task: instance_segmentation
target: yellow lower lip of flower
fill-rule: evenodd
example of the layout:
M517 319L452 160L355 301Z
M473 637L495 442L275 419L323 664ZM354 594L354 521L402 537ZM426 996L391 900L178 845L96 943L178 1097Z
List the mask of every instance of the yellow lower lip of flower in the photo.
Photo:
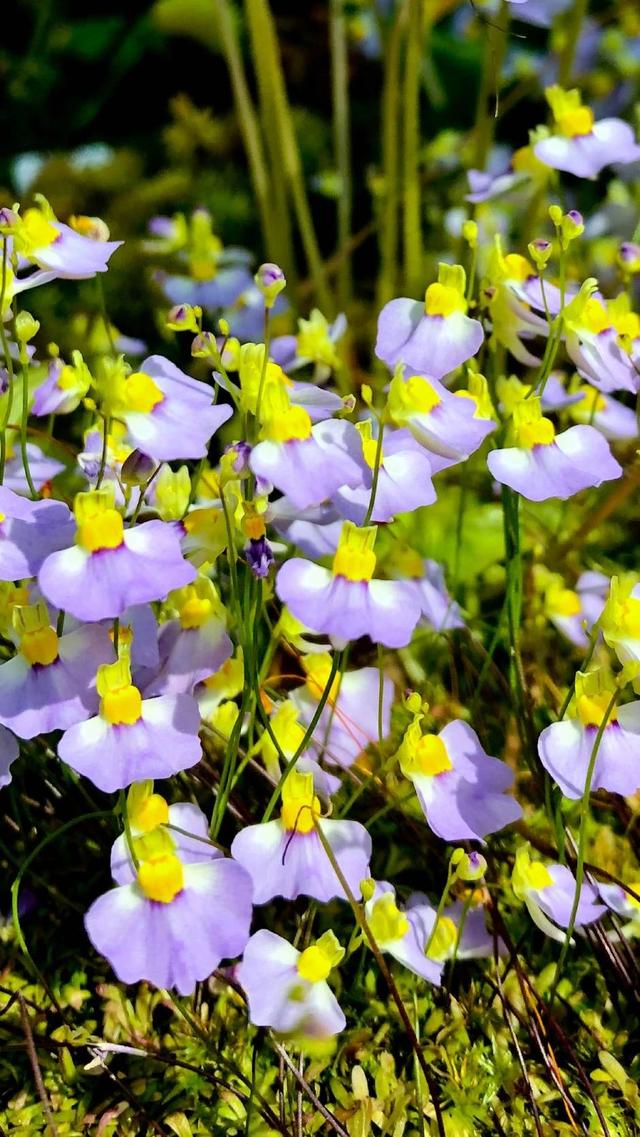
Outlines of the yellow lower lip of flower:
M454 949L458 936L458 931L454 922L450 917L442 916L438 918L435 930L429 946L428 953L429 958L439 961L447 959Z
M332 969L332 962L321 948L316 945L311 945L302 952L297 962L297 970L299 975L308 982L315 983L326 980Z
M583 106L579 106L560 115L557 124L561 134L569 138L579 137L587 135L592 132L594 124L594 116L592 111L589 107Z
M107 509L84 519L79 525L77 530L76 541L86 552L93 553L103 550L120 548L124 540L124 525L122 517L116 509Z
M588 331L595 335L597 335L611 327L611 321L605 307L598 299L592 297L584 303L582 315L583 322Z
M181 607L179 616L182 629L193 629L200 628L207 620L211 616L212 610L211 600L193 595L187 599L186 603Z
M39 249L44 248L52 244L60 234L57 228L49 221L41 210L37 208L29 208L22 216L15 237L16 251L28 256Z
M418 773L429 776L435 776L453 769L445 744L439 736L431 734L422 737L417 744L415 752L415 763Z
M332 571L335 576L341 576L353 582L367 582L371 580L375 571L376 563L376 557L374 552L368 549L358 550L346 546L337 550L333 560Z
M464 299L457 290L453 287L434 282L427 288L425 296L425 312L428 317L449 317L457 311L464 310L465 304Z
M102 698L100 710L101 715L112 725L132 725L139 721L142 713L141 707L142 699L140 691L134 686L130 684L122 688L105 692Z
M161 390L151 377L142 371L131 374L125 381L124 394L127 410L139 413L149 413L165 399Z
M599 728L603 721L611 700L612 691L593 696L580 695L576 702L578 716L583 725ZM611 723L617 721L617 715L614 709L607 718L607 722Z
M555 436L555 430L551 421L545 418L541 418L532 422L525 422L520 425L518 429L518 445L523 448L530 449L538 445L549 445L554 442Z
M545 865L540 862L532 862L528 867L526 873L526 886L531 889L540 890L549 887L554 883L553 878Z
M288 831L306 834L314 829L316 819L320 818L321 810L319 799L314 793L313 774L301 774L294 770L289 776L282 787L282 801L281 822L284 829Z
M147 898L160 903L171 903L184 887L184 872L182 864L174 854L169 854L150 859L141 863L137 873L138 884Z
M285 443L291 441L305 441L311 436L312 428L311 418L305 408L296 406L291 406L286 410L269 417L264 416L264 423L261 435L267 440L279 443Z
M574 590L568 589L560 589L550 593L547 599L547 605L548 611L557 616L568 617L579 615L581 610L581 603L580 598Z
M32 631L26 632L22 638L20 645L20 651L30 665L48 666L56 661L59 655L58 637L53 627L46 626Z
M404 938L409 931L410 927L409 921L405 914L400 912L391 893L386 893L375 902L368 920L369 926L375 939L380 945Z
M161 825L167 824L169 820L169 807L165 799L159 794L152 793L145 798L135 812L130 811L131 824L144 833L149 833Z

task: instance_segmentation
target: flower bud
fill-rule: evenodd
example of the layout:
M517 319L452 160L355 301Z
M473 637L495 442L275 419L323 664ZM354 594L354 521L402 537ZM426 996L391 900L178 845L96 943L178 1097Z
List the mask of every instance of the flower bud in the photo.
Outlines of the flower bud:
M40 324L28 311L20 311L15 318L15 333L18 340L23 344L29 342L38 332Z
M123 483L128 486L135 487L144 485L154 473L157 467L156 461L139 450L134 449L128 456L123 463L120 476Z
M562 220L562 210L560 206L556 204L552 204L548 210L548 214L553 224L556 228L560 227Z
M561 246L565 251L571 242L580 236L584 231L584 223L582 215L576 210L570 210L562 219L560 227L560 240Z
M236 441L226 446L223 452L225 456L230 456L232 470L238 477L249 472L249 459L252 447L247 443L243 441Z
M640 272L640 245L632 242L623 242L620 246L618 252L618 259L621 266L626 273L635 274Z
M210 332L204 331L195 336L191 346L191 355L196 358L209 358L219 362L219 350L215 336Z
M375 881L369 877L360 882L360 889L362 897L365 903L371 900L375 892Z
M455 852L451 859L452 866L455 867L455 874L457 879L468 882L475 881L481 878L485 875L487 867L486 859L479 853L475 851L468 854L461 850L456 850L456 853L463 853L454 863Z
M278 296L286 286L286 279L281 268L275 264L267 262L261 265L254 276L254 280L265 301L265 307L270 310L273 307Z
M264 579L268 577L270 569L274 562L274 556L270 545L264 536L254 540L250 540L244 551L246 561L253 574L259 579Z
M477 245L478 231L478 227L475 221L468 219L463 223L461 231L463 239L466 241L471 249L475 249Z
M198 306L193 307L188 304L180 304L171 308L167 315L166 323L166 327L171 330L178 331L189 331L197 333L200 331L202 315L202 309Z
M16 211L7 207L0 208L0 234L8 234L12 232L19 220L19 216Z
M544 272L552 252L552 243L543 238L538 238L528 244L528 251L537 268L540 273Z

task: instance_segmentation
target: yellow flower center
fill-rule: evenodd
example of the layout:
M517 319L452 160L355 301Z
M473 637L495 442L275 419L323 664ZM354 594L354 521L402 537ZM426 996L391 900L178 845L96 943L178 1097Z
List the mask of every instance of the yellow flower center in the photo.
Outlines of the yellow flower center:
M134 685L129 685L121 689L109 692L102 699L100 710L102 716L112 725L131 725L140 720L142 699L140 691Z
M210 599L201 597L194 593L186 601L180 610L180 624L183 629L192 629L199 628L210 618L212 611L212 604Z
M374 469L375 467L378 442L376 438L371 438L363 437L362 441L363 457L369 468ZM385 458L383 452L381 452L380 461L381 466Z
M284 784L282 791L282 801L281 822L284 829L290 832L294 831L301 834L307 834L314 829L314 821L320 817L321 809L318 797L314 794L313 779L313 774L302 774L294 770L289 776Z
M56 661L59 655L58 637L54 628L49 625L32 631L26 632L21 640L20 647L21 653L30 665L48 666Z
M78 526L76 539L78 544L88 552L92 553L107 549L114 549L119 547L123 544L124 534L124 526L122 516L114 509L109 509L88 518Z
M547 598L547 607L549 611L555 615L567 617L575 616L579 614L581 610L581 603L580 598L574 590L558 588L549 592Z
M425 296L425 312L428 317L449 317L457 311L464 311L465 307L464 297L453 287L434 282L428 286Z
M167 824L169 820L169 810L168 803L160 794L151 793L143 800L135 812L130 811L131 820L137 829L145 833L149 833L161 825Z
M376 557L373 549L377 531L376 527L372 526L360 529L350 522L344 522L339 544L333 559L332 571L335 576L341 576L353 582L371 581L376 565Z
M306 674L306 686L313 696L318 698L326 688L331 669L331 658L326 652L315 655L310 655L302 661ZM336 675L332 683L330 692L327 700L330 704L334 703L338 695L340 683L339 675Z
M97 677L97 689L101 697L100 714L112 725L132 725L140 719L142 711L142 697L140 691L131 684L131 674L128 658L124 656L112 664L99 665Z
M18 253L28 256L39 249L46 247L53 243L59 235L58 231L39 208L29 208L21 217L15 233L15 246Z
M555 430L552 422L548 419L542 417L531 422L524 422L519 425L517 432L517 445L526 449L530 449L538 445L549 445L555 440Z
M311 435L312 422L308 413L303 407L291 405L285 410L272 416L264 416L264 424L262 430L262 434L265 439L280 443L296 440L307 440Z
M435 776L452 769L452 764L445 745L440 737L432 734L422 736L416 745L415 756L415 763L418 773L429 776Z
M559 116L557 123L560 133L569 138L584 136L592 132L594 124L594 116L592 111L589 107L583 106L578 106L565 112Z
M534 270L531 264L523 255L512 253L504 256L504 262L507 269L508 278L519 282L523 282L533 275L535 275Z
M581 400L575 404L575 408L583 413L593 414L601 412L606 409L606 400L604 396L594 388L585 385L580 388Z
M184 887L184 872L182 864L175 854L165 854L142 862L139 867L137 877L139 885L146 897L154 901L162 903L171 903Z
M299 975L308 982L315 983L326 980L332 969L332 961L318 944L314 944L305 949L301 954L297 962L297 970Z
M576 707L578 716L583 725L599 728L603 721L611 700L612 691L590 695L582 694L576 699ZM607 718L608 723L617 721L617 714L614 708Z
M410 925L406 915L400 912L391 893L385 893L375 901L371 914L367 919L372 933L376 941L382 945L405 937L409 931Z
M435 930L429 946L428 953L429 958L440 961L447 959L451 954L455 946L458 936L458 932L455 924L450 917L442 916L438 918Z
M135 372L128 376L124 384L124 402L127 410L139 413L150 413L160 403L164 400L164 395L153 379L144 372Z
M342 576L353 582L371 581L376 565L376 556L373 550L360 550L347 548L337 550L333 560L332 571L335 576Z
M593 334L599 334L611 326L611 321L603 303L592 297L585 302L583 310L583 318L584 326Z

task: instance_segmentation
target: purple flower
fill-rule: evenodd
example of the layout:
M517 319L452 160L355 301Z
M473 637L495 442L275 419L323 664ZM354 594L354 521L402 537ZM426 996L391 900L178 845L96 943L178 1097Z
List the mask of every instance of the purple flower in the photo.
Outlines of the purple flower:
M92 218L74 218L76 229L58 221L54 216L42 209L35 207L27 209L20 217L14 232L15 251L49 274L48 278L77 279L89 278L107 271L109 258L123 242L119 241L113 242L82 234L81 229L93 233L97 231Z
M325 903L336 897L345 898L345 893L315 829L315 822L321 830L352 892L359 895L360 881L369 876L369 861L371 854L371 840L365 828L357 822L323 820L320 816L320 803L314 792L312 773L302 774L293 769L282 786L282 813L280 819L246 827L237 834L231 846L232 855L249 873L254 883L254 904L264 904L277 895L291 900L300 895L308 896Z
M284 388L271 384L265 392L262 402L262 440L253 448L249 461L252 472L285 493L300 510L329 499L341 485L359 486L365 476L358 434L352 423L330 420L312 425L310 416L303 407L292 405Z
M328 1038L341 1032L347 1024L344 1015L326 980L332 969L343 957L344 952L332 932L327 932L317 941L300 952L284 939L263 928L250 938L235 974L247 997L250 1021L255 1025L269 1027L282 1035L315 1040Z
M593 292L596 287L596 280L590 279L585 282L577 295L567 307L563 316L565 329L567 353L579 371L580 375L600 391L626 390L635 393L639 387L640 347L640 319L628 308L628 298L624 296L607 302Z
M0 486L0 580L15 581L36 575L47 556L68 545L73 536L73 521L70 511L64 503L51 500L35 501L27 500L4 486Z
M436 915L435 911L426 900L402 911L397 907L394 887L386 881L376 883L372 894L365 904L365 914L376 943L381 950L391 955L411 971L434 985L440 985L443 967L442 962L426 955L425 950Z
M200 575L194 584L170 594L166 608L177 615L162 626L159 639L159 671L145 684L146 695L192 693L196 685L216 673L232 655L233 647L225 626L225 611L211 580Z
M555 119L555 131L550 136L539 139L534 145L534 153L539 160L552 168L569 172L580 178L595 179L604 167L613 163L630 163L640 158L640 147L636 142L632 128L620 119L610 118L595 122L593 112L581 103L580 93L576 90L566 91L557 86L547 88L545 93Z
M68 729L58 744L58 756L77 772L87 777L102 791L109 792L124 788L137 781L169 777L196 764L202 753L199 737L200 716L196 700L188 694L168 695L143 700L139 689L132 685L129 662L126 656L116 662L98 668L97 688L101 698L99 714Z
M466 316L467 304L465 298L466 277L463 267L440 264L437 283L430 284L426 292L424 304L405 298L390 301L381 311L378 322L378 331L375 354L392 369L402 362L410 368L439 380L476 354L485 338L481 323Z
M613 456L607 443L600 433L592 427L583 425L575 426L557 435L550 420L542 416L539 398L533 397L517 403L513 410L512 435L515 445L493 451L488 455L487 464L490 472L496 480L510 487L529 500L544 501L553 498L566 499L588 487L595 487L621 476L622 468Z
M432 473L437 472L469 457L495 428L495 422L484 413L487 409L468 390L452 394L440 383L420 375L411 374L405 380L402 369L398 369L390 384L387 413L397 427L406 427L414 437L428 452Z
M608 395L585 384L576 393L579 397L571 404L569 413L576 422L591 425L610 441L631 441L638 436L638 424L635 410Z
M379 699L380 677L377 667L367 667L345 673L334 681L329 698L317 724L309 745L330 762L346 768L352 766L369 744L379 741ZM329 654L317 653L303 657L303 665L307 674L306 684L292 691L290 697L304 725L308 726L313 718L321 695L329 679L331 660ZM389 677L383 677L381 722L383 738L389 733L391 709L393 698L393 683Z
M276 582L276 591L279 597L290 609L294 616L312 630L347 641L368 635L372 641L390 647L402 647L409 643L419 617L418 600L412 585L407 582L372 579L376 561L373 548L376 532L375 527L360 529L345 521L331 571L301 558L294 558L286 562L279 571Z
M486 754L474 730L460 719L447 724L439 734L423 734L421 725L423 714L418 713L406 731L398 753L401 770L412 782L429 825L434 832L444 840L481 839L520 818L523 812L517 801L505 793L513 784L513 772L505 763Z
M58 357L49 362L46 379L35 390L32 408L33 416L42 416L54 413L65 414L74 411L88 391L91 383L91 375L79 352L75 350L72 354L73 364L66 364Z
M145 980L160 988L176 988L181 995L191 994L197 982L206 979L224 958L233 958L242 951L249 938L252 890L249 876L238 864L213 854L209 861L187 862L164 830L159 837L157 829L144 839L135 878L129 883L122 883L94 901L85 916L85 928L95 949L107 958L119 980L127 984Z
M19 745L15 736L8 730L4 726L0 726L0 789L11 783L11 774L10 770L13 763L19 756Z
M332 503L325 503L301 511L284 495L276 501L269 503L266 517L272 524L277 533L289 543L296 546L305 554L312 559L335 554L342 530L343 520Z
M113 648L106 628L98 626L88 626L59 637L49 623L49 616L45 605L40 602L32 607L15 607L13 617L19 643L17 655L0 666L0 721L21 738L29 739L56 729L64 730L94 714L98 706L98 696L95 686L95 676L99 665L113 660Z
M387 523L400 513L407 513L436 501L436 492L432 482L432 467L423 447L415 441L408 430L395 430L385 427L373 511L370 519L375 523ZM360 424L363 459L363 473L362 484L355 487L341 486L333 495L333 501L342 516L359 525L363 523L369 506L372 490L377 448L377 439L371 435L370 422Z
M531 861L528 845L522 845L517 850L512 879L512 886L517 897L524 902L534 923L549 937L559 942L564 942L565 933L559 929L567 929L570 924L577 884L569 868L559 864L546 865L539 861ZM595 921L604 914L605 909L598 901L598 893L589 881L583 881L574 926L579 928Z
M74 506L77 526L75 545L49 555L40 569L38 583L45 597L54 604L82 620L93 621L120 616L128 607L166 597L172 589L183 587L195 578L195 570L182 556L178 529L173 525L153 520L125 530L121 514L114 507L114 493L112 485L102 489L76 495Z
M578 672L576 677L575 692L567 719L551 724L541 732L538 742L538 752L543 765L559 786L566 798L580 799L585 791L587 773L599 730L615 689L600 672L584 673ZM610 714L599 742L591 784L591 790L603 789L624 795L631 795L640 788L640 700L613 709Z
M232 415L232 408L227 405L212 405L213 392L209 386L190 377L162 356L150 356L140 366L139 370L122 379L109 399L109 407L112 413L125 422L129 438L134 446L160 462L183 458L200 458L206 456L208 443L212 436Z

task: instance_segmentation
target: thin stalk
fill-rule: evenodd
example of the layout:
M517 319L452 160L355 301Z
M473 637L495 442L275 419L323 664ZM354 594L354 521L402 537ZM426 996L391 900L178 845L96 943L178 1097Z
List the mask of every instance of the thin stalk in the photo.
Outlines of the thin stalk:
M22 389L22 408L20 430L20 446L22 461L25 477L32 499L36 500L38 496L31 474L27 449L27 432L29 405L29 372L28 361L24 345L21 349L21 367Z
M481 83L477 101L477 110L475 126L475 143L473 159L473 167L484 170L493 142L499 107L501 70L506 52L510 14L509 3L503 0L496 23L485 26L485 48ZM489 106L492 89L494 96L493 108Z
M574 0L565 28L565 43L559 59L558 70L558 84L565 89L571 85L573 67L583 22L588 12L588 0Z
M383 451L383 440L384 430L383 423L379 421L378 430L378 434L372 474L372 482L369 502L366 514L362 524L367 527L371 520L375 504Z
M330 671L326 685L320 696L315 712L300 743L292 757L288 760L275 787L262 819L263 822L269 820L279 800L282 788L289 775L294 768L299 758L306 748L312 737L329 697L335 679L339 669L341 669L342 653L335 652L333 657Z
M248 86L237 34L235 17L229 0L214 0L217 12L222 43L231 83L236 113L246 152L252 186L260 217L263 242L269 258L277 261L280 256L286 262L285 249L280 246L280 238L271 208L269 178L259 124Z
M407 0L405 0L396 15L383 56L384 74L381 115L382 119L382 147L383 193L380 222L380 270L377 288L377 301L379 308L396 294L398 250L398 213L400 194L399 176L400 162L400 73L403 38L406 30Z
M404 147L403 170L403 197L404 201L403 222L404 269L407 289L410 295L419 292L422 286L423 262L421 202L420 173L419 169L421 132L420 121L420 68L424 36L422 0L409 0L408 33L403 90L403 141Z
M322 824L313 816L315 831L326 855L329 860L350 905L357 923L364 935L373 954L384 981L395 1004L412 1049L427 1083L434 1109L439 1137L446 1137L438 1090L432 1073L419 1042L409 1015L387 964L368 923L363 906L355 898L326 837L322 830Z
M346 23L344 11L344 0L330 0L330 12L329 19L332 72L332 95L334 146L336 166L339 177L339 193L337 208L338 251L340 258L337 277L338 283L338 297L341 308L347 308L350 302L352 289L351 241L352 191L350 127L349 86Z
M576 885L570 918L565 937L558 960L549 999L551 1004L560 980L562 970L572 938L577 916L584 877L585 865L586 831L588 822L591 787L598 753L603 735L620 693L616 688L612 695L596 734L589 761L585 783L585 788L580 805L580 821L577 856L575 872Z
M7 402L0 435L0 485L4 480L7 444L6 435L11 412L13 389L13 367L9 353L8 344L5 332L3 319L7 279L8 244L6 234L2 239L3 243L2 252L2 278L0 284L0 336L7 373L8 385L6 394Z

